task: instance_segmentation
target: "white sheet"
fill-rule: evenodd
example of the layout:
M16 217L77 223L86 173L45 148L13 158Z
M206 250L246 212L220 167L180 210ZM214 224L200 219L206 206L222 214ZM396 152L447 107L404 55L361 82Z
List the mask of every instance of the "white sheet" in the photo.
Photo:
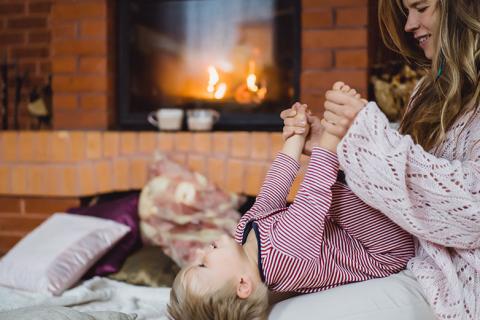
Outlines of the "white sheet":
M129 314L134 313L138 315L138 320L167 320L165 313L165 309L169 298L170 288L155 288L136 286L112 280L107 278L96 277L78 285L77 287L66 291L60 296L49 296L42 294L31 293L12 289L0 286L0 311L9 310L27 306L49 305L50 306L64 306L71 307L80 311L116 311Z

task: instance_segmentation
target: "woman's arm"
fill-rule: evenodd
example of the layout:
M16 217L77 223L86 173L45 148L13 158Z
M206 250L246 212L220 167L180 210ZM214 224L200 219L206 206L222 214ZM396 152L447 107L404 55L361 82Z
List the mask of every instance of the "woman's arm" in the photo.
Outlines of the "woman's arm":
M437 157L423 150L421 146L415 144L409 136L403 136L389 128L388 120L375 103L369 103L358 115L337 150L340 163L346 173L348 183L352 190L364 201L382 212L403 228L419 238L449 247L469 249L480 247L480 143L467 154L463 160L449 160ZM480 142L480 123L470 133L469 139Z

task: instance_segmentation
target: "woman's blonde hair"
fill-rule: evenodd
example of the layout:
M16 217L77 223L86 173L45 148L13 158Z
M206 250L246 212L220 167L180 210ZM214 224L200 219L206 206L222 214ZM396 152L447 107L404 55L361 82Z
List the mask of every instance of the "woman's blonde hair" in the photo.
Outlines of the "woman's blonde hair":
M438 47L434 56L431 61L426 58L423 51L417 44L411 33L406 33L404 29L408 14L401 0L379 0L379 22L383 40L388 47L404 56L407 60L427 69L427 73L420 83L412 98L401 123L400 131L404 134L410 134L415 142L423 146L427 151L437 146L444 140L446 133L459 117L479 107L480 85L480 0L438 0L435 10L439 10L439 29L437 42Z
M215 292L204 294L194 294L185 281L184 275L189 269L184 267L177 275L172 286L170 294L170 301L167 307L167 311L171 319L178 320L266 320L268 316L268 288L262 283L257 285L253 293L247 299L242 299L237 296L236 289L236 283L232 281L227 283L221 288Z

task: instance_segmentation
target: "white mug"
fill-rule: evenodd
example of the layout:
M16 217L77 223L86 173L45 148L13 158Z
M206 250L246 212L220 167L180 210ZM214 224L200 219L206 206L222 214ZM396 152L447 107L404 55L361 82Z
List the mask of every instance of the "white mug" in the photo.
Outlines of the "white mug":
M167 131L181 130L184 111L182 109L172 108L162 108L152 112L149 114L147 119L149 123L156 127L160 130L169 130Z
M210 109L195 109L193 110L188 110L187 113L188 119L187 117L187 122L189 130L196 131L207 131L211 130L213 126L219 119L220 115L217 111Z

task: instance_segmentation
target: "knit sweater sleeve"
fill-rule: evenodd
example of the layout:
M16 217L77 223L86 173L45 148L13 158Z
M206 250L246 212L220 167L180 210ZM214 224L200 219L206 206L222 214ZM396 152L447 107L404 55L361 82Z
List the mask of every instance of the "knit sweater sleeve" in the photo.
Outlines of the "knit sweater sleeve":
M400 226L418 238L449 247L468 249L480 247L480 123L474 124L463 137L466 141L460 141L465 145L462 160L450 160L437 157L427 152L420 146L414 143L410 136L404 136L389 127L388 120L375 103L370 102L358 115L348 132L339 145L337 150L340 164L346 174L347 181L352 190L366 203L379 210Z

